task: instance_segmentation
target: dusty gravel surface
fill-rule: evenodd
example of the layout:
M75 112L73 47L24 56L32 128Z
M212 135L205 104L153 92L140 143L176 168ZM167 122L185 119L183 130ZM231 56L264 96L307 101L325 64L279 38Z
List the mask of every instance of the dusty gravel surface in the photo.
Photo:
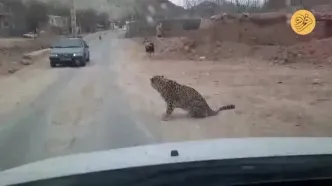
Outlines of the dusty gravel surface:
M65 67L51 68L47 57L13 74L0 77L0 85L2 89L0 97L0 170L6 169L52 157L79 153L90 152L149 144L159 142L158 137L147 128L145 124L149 123L148 117L144 118L133 112L119 87L115 83L116 74L113 67L115 63L119 62L118 56L124 49L118 39L118 33L106 32L103 36L103 40L99 40L97 36L89 36L87 41L90 46L91 62L85 68L75 68Z
M46 48L48 48L55 37L56 36L42 36L36 39L16 38L1 38L0 41L0 76L11 74L12 74L20 70L25 67L27 67L25 65L21 63L22 59L22 56L26 53L30 53L30 52Z
M319 68L308 65L296 65L290 66L272 65L268 62L249 59L227 59L219 62L205 61L190 61L160 60L160 55L150 59L145 56L143 46L126 39L127 44L131 46L131 50L118 66L120 73L119 83L126 92L133 108L148 115L152 115L160 121L154 128L164 141L176 141L226 137L306 136L332 136L332 117L330 113L332 106L332 76L329 68ZM152 89L149 83L149 78L153 75L164 75L179 82L193 87L203 94L213 109L226 104L235 104L237 108L233 111L224 111L217 116L204 119L190 119L181 111L177 110L170 121L162 122L160 117L165 111L165 104L156 91Z
M91 52L91 63L83 68L50 68L46 58L12 75L0 77L1 90L0 98L0 170L56 156L85 152L89 152L165 142L194 140L227 137L272 136L330 136L332 132L330 123L332 119L330 114L332 89L330 69L318 68L314 69L307 66L272 66L262 61L255 61L248 59L229 59L221 62L195 61L156 60L157 56L151 59L146 57L142 46L126 39L118 39L117 33L105 33L102 41L91 36L88 41ZM218 116L202 119L189 119L184 112L177 109L170 121L165 122L161 121L161 116L165 111L165 105L157 92L150 87L149 78L157 74L162 74L183 84L190 85L203 94L213 109L226 104L236 104L235 110L221 112Z

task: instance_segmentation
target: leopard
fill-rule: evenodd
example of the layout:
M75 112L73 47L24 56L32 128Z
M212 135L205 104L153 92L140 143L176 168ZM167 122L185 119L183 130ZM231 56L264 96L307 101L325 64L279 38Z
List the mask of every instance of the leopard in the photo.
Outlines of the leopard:
M162 75L156 75L150 78L150 82L153 89L154 89L159 93L166 103L166 112L162 115L162 120L168 121L175 108L179 108L183 110L188 112L189 116L193 118L205 118L211 116L215 116L221 111L226 110L230 110L235 109L235 104L226 105L221 107L217 110L212 110L208 104L206 100L198 91L193 88L186 85L180 84L174 80L169 79Z

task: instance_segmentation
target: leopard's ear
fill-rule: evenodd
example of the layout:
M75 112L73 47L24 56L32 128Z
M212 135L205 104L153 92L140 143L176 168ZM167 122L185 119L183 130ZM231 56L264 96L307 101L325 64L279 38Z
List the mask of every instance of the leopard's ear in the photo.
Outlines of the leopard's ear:
M160 79L160 76L156 75L150 78L151 83L152 82L154 82L158 79Z
M156 75L151 78L152 79L164 79L166 78L162 75Z

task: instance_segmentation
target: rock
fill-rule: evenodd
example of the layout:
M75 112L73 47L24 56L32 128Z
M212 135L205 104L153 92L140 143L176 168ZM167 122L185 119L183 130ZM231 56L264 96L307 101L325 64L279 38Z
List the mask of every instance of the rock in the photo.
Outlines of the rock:
M22 59L21 63L22 65L26 65L27 66L32 64L32 61L28 59Z
M332 58L331 57L326 60L330 63L332 63Z
M8 73L12 74L18 71L18 69L10 69L9 68Z
M313 85L317 85L321 84L320 80L318 79L314 79L312 83Z
M50 51L50 49L42 49L44 50L40 50L36 51L26 54L23 55L23 60L22 58L21 64L26 65L31 65L33 61L34 61L38 60L47 55Z

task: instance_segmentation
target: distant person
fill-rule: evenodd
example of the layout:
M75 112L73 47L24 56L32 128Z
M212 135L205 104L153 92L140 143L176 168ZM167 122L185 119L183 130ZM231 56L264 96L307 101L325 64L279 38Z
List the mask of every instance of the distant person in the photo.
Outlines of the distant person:
M157 38L158 37L163 37L162 27L162 23L159 23L156 27Z

